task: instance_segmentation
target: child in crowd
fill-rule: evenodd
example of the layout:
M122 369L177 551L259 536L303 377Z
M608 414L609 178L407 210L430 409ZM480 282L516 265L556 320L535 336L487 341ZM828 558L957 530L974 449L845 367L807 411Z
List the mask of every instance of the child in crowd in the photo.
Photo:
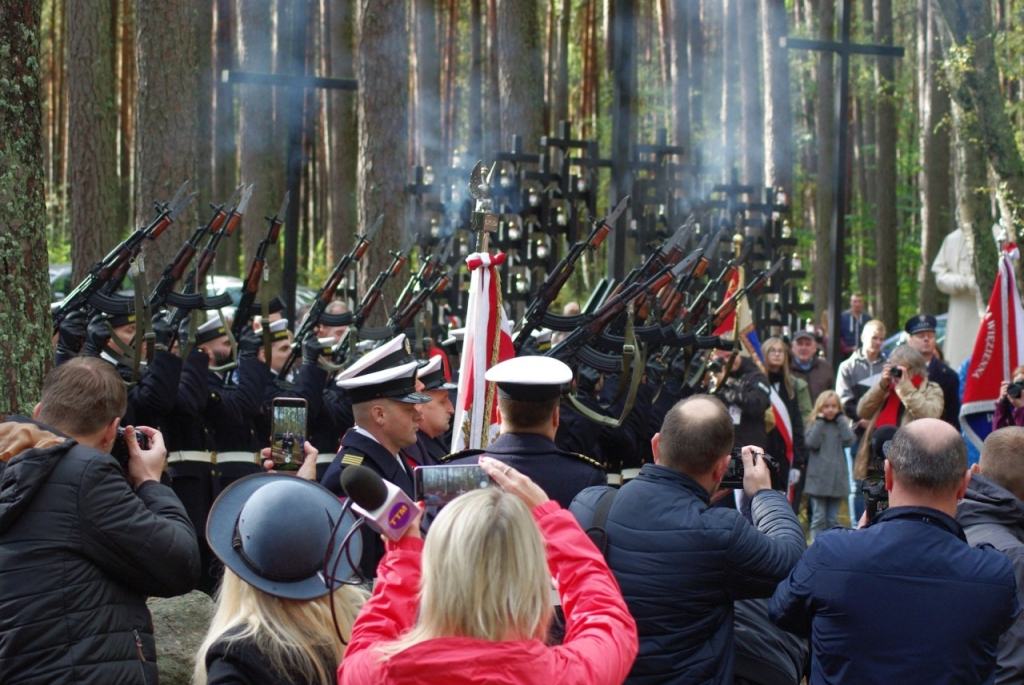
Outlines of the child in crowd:
M849 479L847 463L843 447L852 445L856 440L848 419L843 415L838 394L830 389L820 394L810 415L805 440L809 452L805 491L811 498L812 512L810 534L812 543L818 532L838 525L839 504L849 495Z

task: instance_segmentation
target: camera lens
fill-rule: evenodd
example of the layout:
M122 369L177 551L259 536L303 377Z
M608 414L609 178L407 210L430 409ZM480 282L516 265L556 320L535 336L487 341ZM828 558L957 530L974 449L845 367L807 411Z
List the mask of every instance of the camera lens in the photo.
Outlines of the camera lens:
M1024 390L1024 384L1014 382L1009 385L1007 389L1007 394L1014 399L1020 399Z

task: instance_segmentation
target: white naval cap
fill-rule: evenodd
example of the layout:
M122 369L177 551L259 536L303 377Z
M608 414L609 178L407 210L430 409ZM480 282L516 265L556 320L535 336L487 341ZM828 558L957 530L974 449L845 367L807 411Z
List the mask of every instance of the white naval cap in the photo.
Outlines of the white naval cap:
M385 398L410 403L426 403L432 400L430 396L416 391L417 370L420 365L411 354L411 347L403 334L364 355L339 375L337 385L345 389L351 400L355 404L375 399Z
M272 341L277 341L288 338L289 334L288 327L288 320L283 318L274 321L269 324L269 329Z
M571 382L573 374L570 367L560 360L543 356L522 356L502 362L487 370L485 379L496 383L499 396L517 401L538 402L556 398L561 395L561 387Z
M219 316L214 316L208 320L196 329L196 344L199 345L206 343L223 336L227 335L227 330Z
M424 390L452 390L457 389L457 385L446 380L443 369L442 358L439 356L432 356L419 370L419 379L424 385Z
M466 330L465 326L460 328L449 329L448 336L441 344L443 346L451 346L453 345L460 346L464 341Z
M542 352L546 351L551 348L553 330L546 328L540 328L533 331L530 336L536 345L538 350Z

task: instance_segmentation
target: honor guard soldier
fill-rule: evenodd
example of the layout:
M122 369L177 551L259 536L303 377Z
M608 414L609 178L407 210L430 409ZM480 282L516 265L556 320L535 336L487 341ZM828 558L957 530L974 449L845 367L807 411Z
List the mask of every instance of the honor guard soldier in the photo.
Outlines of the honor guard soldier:
M347 466L358 465L368 467L412 497L414 493L412 471L400 451L415 444L421 416L419 405L431 402L431 397L418 391L417 373L418 363L411 355L411 349L404 335L399 336L366 354L339 376L338 385L346 390L352 402L355 424L342 438L341 448L320 483L339 496L345 495L340 484L341 473ZM367 527L364 531L364 553L360 568L365 578L375 577L376 567L385 552L381 538Z
M465 450L445 457L443 462L454 464L476 464L480 455L485 454L505 463L526 475L541 487L548 496L567 508L577 493L587 487L607 484L607 476L601 464L590 457L560 449L554 441L559 423L559 406L562 387L572 380L572 370L561 361L548 357L522 356L499 363L486 372L485 379L497 383L498 403L501 424L500 435L484 450Z
M944 406L941 418L958 430L960 429L959 416L960 405L959 394L959 378L957 372L943 362L937 353L936 328L937 318L929 314L919 314L909 319L905 325L905 332L909 335L908 344L922 355L927 365L928 380L937 383L943 391Z
M457 389L456 385L445 380L441 357L434 356L419 369L418 377L423 386L422 392L431 397L431 402L419 405L422 417L417 434L417 440L415 444L403 450L403 453L412 466L429 465L436 465L449 451L450 442L446 442L442 439L449 433L451 420L455 412L449 391Z

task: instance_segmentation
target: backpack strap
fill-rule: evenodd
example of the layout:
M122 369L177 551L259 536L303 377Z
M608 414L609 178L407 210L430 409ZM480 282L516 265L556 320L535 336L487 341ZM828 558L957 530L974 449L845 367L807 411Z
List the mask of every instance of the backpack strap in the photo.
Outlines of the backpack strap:
M595 545L604 557L606 553L607 541L607 533L604 527L606 522L609 511L618 489L613 487L608 487L601 495L596 505L594 516L591 526L585 531Z

